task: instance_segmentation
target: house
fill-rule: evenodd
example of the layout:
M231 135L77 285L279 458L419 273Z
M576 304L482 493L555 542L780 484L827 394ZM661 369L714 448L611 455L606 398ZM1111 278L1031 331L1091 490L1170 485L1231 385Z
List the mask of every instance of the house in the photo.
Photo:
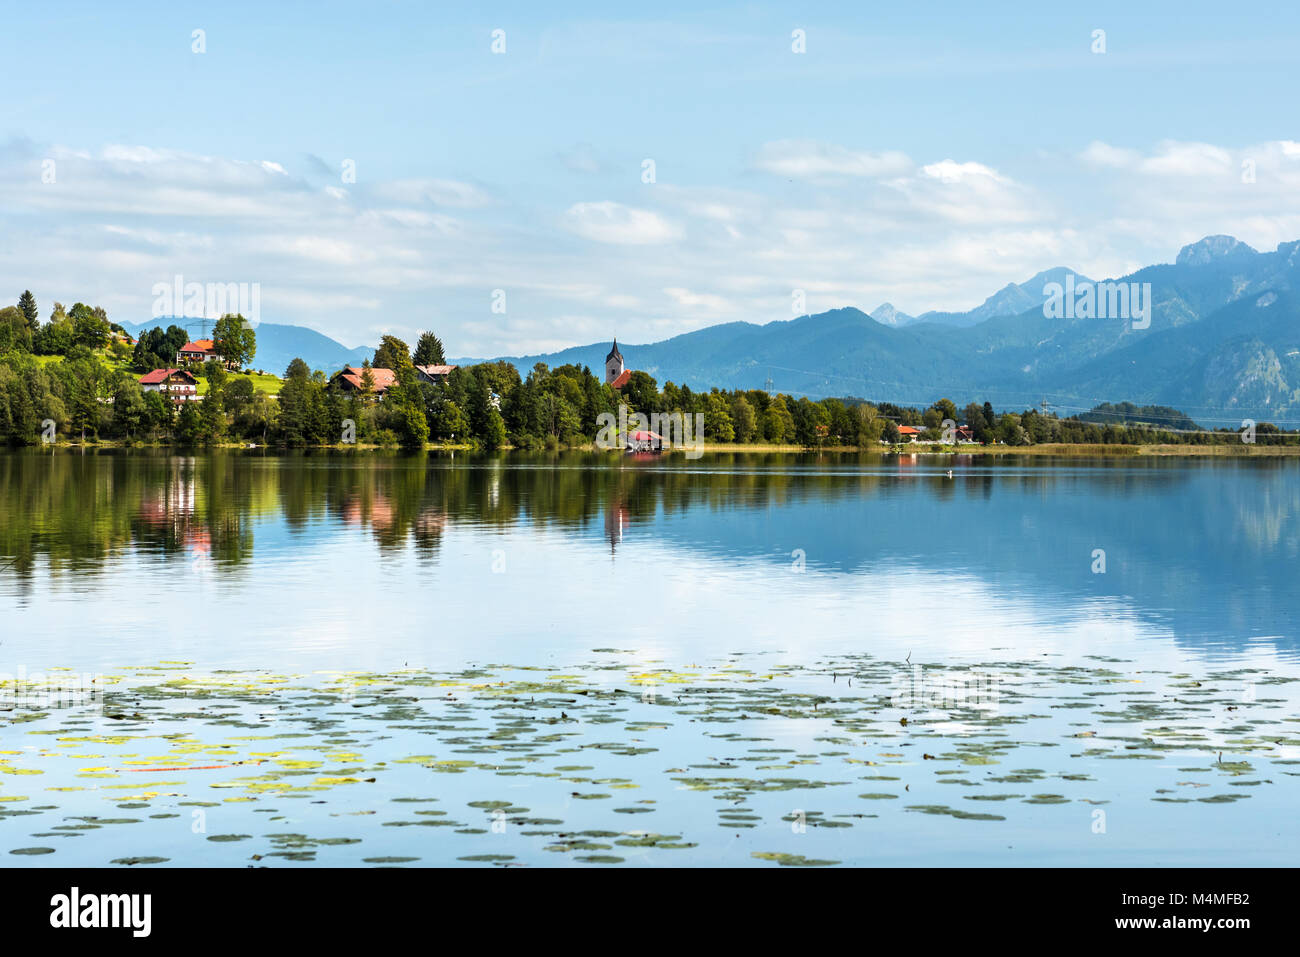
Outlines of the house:
M216 352L214 341L210 339L199 339L185 344L177 353L177 359L178 365L201 364L211 359L222 360L221 356Z
M364 392L363 380L365 369L361 367L345 367L342 371L334 375L330 381L330 386L346 392ZM396 374L393 370L382 368L370 368L370 372L373 383L372 394L381 398L396 381Z
M429 365L418 365L414 367L420 381L435 384L442 384L451 372L456 369L457 365L444 365L433 364Z
M924 430L920 428L904 425L898 427L899 436L901 442L913 442L918 440L922 434Z
M139 382L144 392L158 392L166 394L175 402L180 402L198 399L197 390L197 379L185 369L157 369L139 378Z
M663 450L664 445L662 437L657 433L647 430L634 430L627 435L626 452L658 452Z
M624 360L617 346L617 341L615 336L611 350L607 356L605 361L606 381L613 389L618 390L627 384L631 375L631 370L626 370L624 366Z
M955 431L955 437L957 442L968 443L972 443L976 441L973 430L967 425L958 425Z

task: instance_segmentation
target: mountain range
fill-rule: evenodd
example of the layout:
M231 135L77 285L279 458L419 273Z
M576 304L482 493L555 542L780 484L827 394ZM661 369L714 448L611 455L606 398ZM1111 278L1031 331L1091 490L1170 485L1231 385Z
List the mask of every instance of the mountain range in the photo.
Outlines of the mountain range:
M1021 283L1006 285L969 312L928 312L912 318L886 303L869 313L851 307L763 324L732 321L645 345L619 343L627 367L694 388L766 388L813 396L852 396L924 406L945 395L959 402L990 401L997 407L1019 409L1045 402L1066 416L1108 400L1175 406L1206 425L1236 425L1246 416L1261 421L1300 420L1300 241L1282 243L1273 252L1260 252L1229 236L1210 236L1182 248L1174 263L1149 266L1112 281L1150 285L1149 327L1119 318L1050 318L1044 313L1045 287L1072 277L1075 288L1093 281L1066 266L1046 270ZM604 341L547 354L505 357L525 373L538 361L552 366L573 363L601 370L610 344Z
M695 388L765 388L813 396L850 396L924 406L945 395L961 404L975 400L1014 410L1046 402L1064 416L1085 411L1104 401L1173 406L1210 425L1239 425L1242 418L1277 422L1300 421L1300 241L1282 243L1273 252L1260 252L1230 236L1210 236L1182 248L1174 263L1148 266L1115 281L1150 285L1150 323L1145 329L1121 318L1049 318L1044 307L1045 290L1051 283L1082 285L1093 281L1061 265L1041 272L1023 282L1007 284L970 311L905 314L886 302L869 313L850 307L767 323L729 322L644 345L619 343L628 368ZM258 326L256 367L279 373L297 356L319 369L333 371L373 355L370 347L349 348L310 328L264 322ZM601 341L552 353L503 357L526 375L535 363L585 365L601 371L610 342ZM133 334L152 326L187 322L167 318L123 326ZM461 365L483 360L452 358Z

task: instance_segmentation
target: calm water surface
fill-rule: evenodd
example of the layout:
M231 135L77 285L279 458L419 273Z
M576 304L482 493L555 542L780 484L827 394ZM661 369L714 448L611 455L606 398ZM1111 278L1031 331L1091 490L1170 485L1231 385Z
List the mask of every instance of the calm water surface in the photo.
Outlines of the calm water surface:
M892 459L868 456L723 455L639 462L577 453L534 457L0 452L0 849L9 864L412 864L630 866L701 864L1295 864L1300 753L1295 563L1300 542L1300 464L1293 460Z

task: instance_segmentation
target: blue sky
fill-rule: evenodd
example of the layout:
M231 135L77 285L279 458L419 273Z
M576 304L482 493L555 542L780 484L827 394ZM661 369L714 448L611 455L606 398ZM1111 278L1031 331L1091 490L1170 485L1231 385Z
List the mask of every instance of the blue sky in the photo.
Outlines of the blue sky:
M1194 4L1094 4L1055 12L1026 5L931 4L916 10L865 4L640 5L622 13L603 3L450 5L415 3L319 4L27 4L6 10L6 77L0 126L0 274L13 296L30 286L46 312L52 300L101 302L117 320L148 319L159 281L259 283L262 321L307 323L351 345L434 327L457 356L536 351L618 335L644 342L722 321L789 319L796 289L809 311L890 301L905 312L972 307L1001 286L1060 264L1100 278L1173 257L1183 243L1224 231L1264 249L1300 236L1300 134L1294 102L1300 79L1298 9ZM505 53L492 53L493 30L505 30ZM805 31L806 53L792 51L792 31ZM490 309L496 289L505 290L505 313ZM193 30L204 30L205 53L193 53ZM1105 30L1105 53L1092 53L1096 29ZM644 161L654 160L654 183L643 182Z

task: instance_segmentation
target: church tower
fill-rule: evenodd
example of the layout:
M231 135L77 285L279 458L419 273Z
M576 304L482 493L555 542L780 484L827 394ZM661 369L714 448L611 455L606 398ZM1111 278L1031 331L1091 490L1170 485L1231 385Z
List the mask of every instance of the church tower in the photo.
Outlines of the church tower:
M611 350L607 356L605 362L606 380L607 384L612 384L621 376L624 371L624 360L618 348L616 337Z

